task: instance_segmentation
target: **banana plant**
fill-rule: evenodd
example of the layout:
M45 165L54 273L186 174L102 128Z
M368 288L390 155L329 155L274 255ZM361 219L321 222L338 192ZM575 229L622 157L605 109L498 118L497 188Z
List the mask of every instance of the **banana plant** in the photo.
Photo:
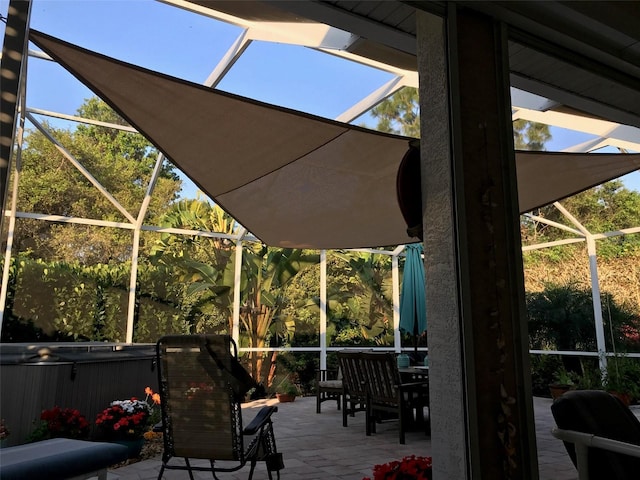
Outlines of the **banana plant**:
M241 345L253 348L264 348L271 337L291 335L295 324L293 320L280 314L285 300L281 290L300 272L319 262L319 255L298 249L286 249L272 248L256 243L246 243L243 248L240 288L240 311L241 333L246 335L241 341ZM154 260L171 266L178 274L179 280L187 283L186 295L210 294L210 300L218 310L226 313L231 328L235 282L236 248L229 240L198 237L186 238L164 234L153 249ZM172 227L199 229L228 233L232 233L238 225L217 206L198 205L198 200L181 203L165 220ZM264 357L260 352L250 352L250 368L255 379L261 381Z
M393 291L390 259L386 256L377 255L367 252L336 252L335 254L349 265L352 276L357 278L360 284L360 288L352 288L352 295L347 301L348 309L355 315L364 339L371 339L379 343L383 341L384 336L392 329L391 321L392 313L392 291Z

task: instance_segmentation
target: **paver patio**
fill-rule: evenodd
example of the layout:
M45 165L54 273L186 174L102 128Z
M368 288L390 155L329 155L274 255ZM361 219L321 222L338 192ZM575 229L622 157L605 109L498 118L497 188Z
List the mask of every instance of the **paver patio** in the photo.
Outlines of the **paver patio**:
M378 426L377 433L369 437L364 434L364 412L357 413L355 417L349 417L349 424L347 428L342 427L341 413L333 402L323 402L321 415L315 414L315 397L298 397L295 402L278 405L279 410L273 417L278 449L284 454L285 469L281 471L281 478L288 480L312 480L317 479L360 480L365 476L371 476L373 465L386 462L413 454L427 456L431 454L431 439L420 432L408 432L406 445L398 444L397 422L386 422ZM534 397L534 404L540 480L577 480L577 473L565 451L562 442L552 437L550 432L554 424L550 411L551 399ZM109 480L150 480L158 477L160 458L136 463L110 471ZM249 468L245 467L237 473L220 473L219 477L224 480L247 479ZM264 401L245 405L244 415L246 422L250 420ZM188 473L183 471L167 471L164 476L167 480L188 479ZM268 479L264 463L258 463L254 475L255 480ZM213 478L209 472L197 472L196 479ZM635 408L636 415L640 414L640 409Z

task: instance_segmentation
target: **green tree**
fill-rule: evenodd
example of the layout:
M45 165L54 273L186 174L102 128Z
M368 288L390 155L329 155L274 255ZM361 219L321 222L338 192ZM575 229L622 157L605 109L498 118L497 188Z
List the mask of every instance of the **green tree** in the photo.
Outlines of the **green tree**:
M625 188L621 180L613 180L562 200L562 205L573 215L592 233L602 233L640 225L640 193ZM524 243L539 243L553 241L576 236L555 227L530 219L525 218L521 225L521 233ZM626 235L609 238L598 242L598 254L600 258L620 257L626 255L640 255L640 235ZM551 205L537 210L536 215L545 219L575 228L558 209ZM549 251L550 256L554 254L557 249Z
M28 132L22 157L22 171L19 188L18 211L121 222L127 220L71 163L39 130ZM93 125L80 125L73 129L55 128L45 123L52 136L84 166L129 213L137 217L158 153L147 140L140 135ZM79 261L83 264L121 262L130 258L132 242L131 232L123 229L64 224L22 218L17 224L14 241L19 251L31 251L35 257L50 260ZM152 223L174 201L180 188L180 182L171 165L165 163L150 203L147 217ZM102 101L92 97L80 108L77 114L98 120L119 124L126 123Z
M391 258L387 255L378 255L366 252L353 252L345 253L337 252L337 256L347 263L350 269L349 277L359 281L350 283L347 300L348 310L354 315L353 319L360 330L362 337L373 340L377 343L384 344L389 340L388 336L393 331L392 314L392 294L393 290L391 270Z
M420 122L418 96L418 92L416 88L410 87L405 87L380 103L371 110L371 115L378 120L377 130L385 132L399 134L416 138L420 138Z
M545 150L544 146L547 141L551 140L552 136L548 125L526 120L517 120L513 122L514 144L516 150L524 150L541 151Z
M371 116L378 120L377 130L416 138L420 138L420 119L419 98L417 89L412 87L404 87L371 109ZM537 151L544 150L544 144L552 138L548 125L525 120L517 120L513 122L514 140L515 148L521 150L532 150Z

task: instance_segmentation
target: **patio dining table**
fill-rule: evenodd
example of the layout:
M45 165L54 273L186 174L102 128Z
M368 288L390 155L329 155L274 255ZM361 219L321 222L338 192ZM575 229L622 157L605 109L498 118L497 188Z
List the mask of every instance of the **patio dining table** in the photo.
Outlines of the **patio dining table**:
M408 382L412 382L423 381L428 380L429 376L429 366L408 366L410 367L399 368L398 371L401 377L402 383Z

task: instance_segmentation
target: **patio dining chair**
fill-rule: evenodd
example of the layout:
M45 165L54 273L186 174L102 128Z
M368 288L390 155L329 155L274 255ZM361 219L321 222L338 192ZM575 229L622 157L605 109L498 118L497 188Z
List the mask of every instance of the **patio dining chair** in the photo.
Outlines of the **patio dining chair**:
M578 471L579 480L608 478L618 480L635 480L640 478L640 422L627 406L614 396L604 391L596 390L573 390L565 393L554 401L551 407L552 413L558 427L552 431L554 436L564 441L567 452Z
M187 470L192 480L194 471L211 471L215 479L217 472L233 472L250 463L249 480L251 480L258 461L265 461L269 479L283 467L281 454L277 452L271 416L278 410L273 406L264 406L247 426L243 426L241 402L247 392L256 383L237 360L237 348L235 342L228 335L179 335L162 337L157 343L157 356L164 448L158 480L162 479L165 469ZM196 466L191 463L191 459L205 459L209 461L209 466ZM177 461L180 457L184 459L184 463Z
M316 413L321 414L321 403L328 400L336 401L338 410L341 410L341 402L344 390L341 369L339 368L336 370L318 370L317 374L316 391Z
M417 380L409 382L402 381L394 355L389 353L375 352L364 352L361 357L366 371L367 400L366 405L366 434L376 433L376 423L391 416L398 419L399 427L399 444L406 444L406 431L411 424L422 424L426 433L430 433L430 416L425 417L424 411L429 409L429 383L428 379Z
M366 387L366 373L363 367L362 360L362 351L353 351L344 350L336 352L343 379L342 412L343 424L344 428L348 426L347 416L354 416L356 412L362 411L366 411L367 388Z

